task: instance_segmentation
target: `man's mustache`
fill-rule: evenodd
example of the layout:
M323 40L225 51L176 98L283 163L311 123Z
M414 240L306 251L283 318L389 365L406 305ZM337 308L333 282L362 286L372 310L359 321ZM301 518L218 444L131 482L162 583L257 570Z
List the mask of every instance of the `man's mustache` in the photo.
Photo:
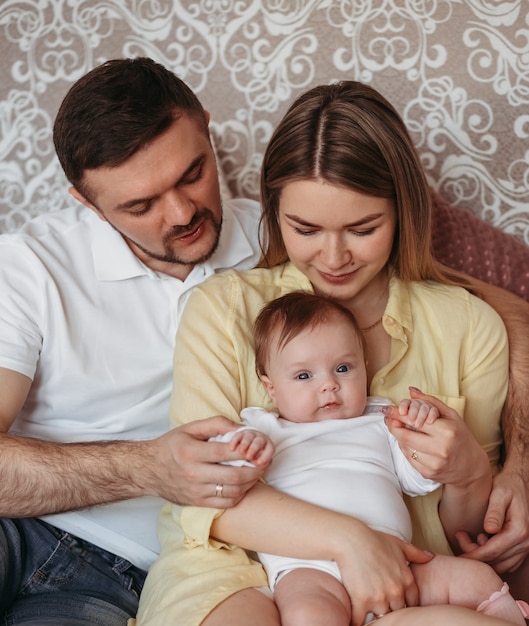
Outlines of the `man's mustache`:
M197 227L199 223L205 219L207 220L214 221L211 212L208 210L202 210L202 211L195 213L193 217L190 222L186 225L182 226L174 226L166 233L165 238L167 240L184 235L186 235L193 231Z

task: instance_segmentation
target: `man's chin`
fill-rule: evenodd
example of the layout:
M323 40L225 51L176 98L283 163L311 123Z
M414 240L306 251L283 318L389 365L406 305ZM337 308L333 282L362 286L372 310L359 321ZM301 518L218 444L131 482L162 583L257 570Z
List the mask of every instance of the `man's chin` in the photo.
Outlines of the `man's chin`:
M218 248L219 240L218 236L208 244L201 241L199 246L198 244L192 249L185 251L174 250L171 254L167 256L166 260L170 262L188 266L194 266L205 262L210 259Z

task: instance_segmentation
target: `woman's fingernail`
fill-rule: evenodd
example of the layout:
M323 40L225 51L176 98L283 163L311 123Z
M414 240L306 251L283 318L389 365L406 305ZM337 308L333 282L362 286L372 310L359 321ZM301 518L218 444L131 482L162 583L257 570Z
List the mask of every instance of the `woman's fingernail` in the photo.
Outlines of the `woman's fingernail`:
M418 388L414 386L410 386L409 389L410 391L414 391L418 393L422 393L422 391Z

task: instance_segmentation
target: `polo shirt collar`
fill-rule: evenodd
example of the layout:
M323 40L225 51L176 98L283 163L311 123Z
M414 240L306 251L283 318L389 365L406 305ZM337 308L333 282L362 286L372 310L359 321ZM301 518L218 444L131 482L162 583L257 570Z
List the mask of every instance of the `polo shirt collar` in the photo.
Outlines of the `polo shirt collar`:
M234 268L247 259L255 257L255 252L259 247L257 240L257 231L247 234L232 209L229 200L223 202L223 222L220 241L217 249L211 258L206 262L203 265L207 275ZM252 235L256 242L252 245L248 235Z
M170 276L155 272L142 263L131 250L121 235L108 223L91 213L88 219L91 221L92 251L95 272L98 279L102 281L119 281L147 275L171 278ZM205 263L197 265L187 278L198 274L205 276L234 267L246 259L254 255L254 248L227 200L223 206L223 225L219 245L213 256Z

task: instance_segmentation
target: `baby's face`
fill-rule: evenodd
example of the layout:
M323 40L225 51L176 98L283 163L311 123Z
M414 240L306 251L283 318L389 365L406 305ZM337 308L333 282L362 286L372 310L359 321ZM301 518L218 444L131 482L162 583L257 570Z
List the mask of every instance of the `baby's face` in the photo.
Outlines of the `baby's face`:
M366 402L367 378L364 357L361 344L353 328L345 319L337 317L314 328L305 330L288 342L281 350L277 350L276 340L272 341L272 352L269 357L266 377L263 382L282 418L295 422L309 422L356 417L362 413Z

